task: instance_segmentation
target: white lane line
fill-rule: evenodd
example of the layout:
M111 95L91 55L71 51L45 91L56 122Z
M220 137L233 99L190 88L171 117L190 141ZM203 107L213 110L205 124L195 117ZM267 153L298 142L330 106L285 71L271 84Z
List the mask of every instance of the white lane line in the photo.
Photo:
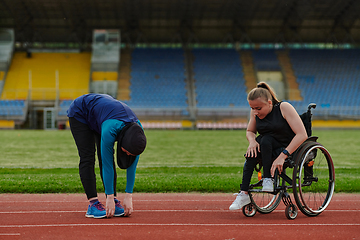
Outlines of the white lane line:
M240 212L240 211L220 210L211 210L187 209L185 210L181 209L175 210L177 209L162 209L154 210L148 209L146 210L134 210L134 212L191 212L226 212L233 213ZM40 210L38 211L4 211L0 212L0 214L35 214L56 213L85 213L85 211L72 210L66 211L68 210L48 210L44 211ZM335 210L327 209L329 210L325 210L325 212L360 212L360 209ZM272 212L282 212L285 210L275 210Z
M234 200L232 197L231 199L213 200L205 200L207 199L201 200L179 199L174 200L168 199L169 200L163 199L158 199L150 200L152 199L138 200L134 200L133 198L133 202L160 202L158 201L165 202L222 202L227 203ZM16 204L21 203L86 203L86 201L55 201L57 200L51 201L37 201L39 200L25 201L7 200L1 201L0 199L0 203L12 203ZM333 202L359 202L360 198L358 199L340 200L332 199L330 203ZM101 198L100 201L102 200Z
M301 224L297 223L291 224L284 224L280 223L272 224L261 223L255 224L257 223L246 224L242 223L234 224L207 223L166 223L162 224L142 223L125 223L103 224L92 223L90 224L39 224L17 225L0 225L0 228L25 228L48 227L74 227L103 226L101 227L108 226L218 226L222 227L227 226L247 226L245 227L254 226L360 226L360 223L338 224L323 223L313 224L312 223L306 224Z
M20 233L0 233L0 236L20 236Z

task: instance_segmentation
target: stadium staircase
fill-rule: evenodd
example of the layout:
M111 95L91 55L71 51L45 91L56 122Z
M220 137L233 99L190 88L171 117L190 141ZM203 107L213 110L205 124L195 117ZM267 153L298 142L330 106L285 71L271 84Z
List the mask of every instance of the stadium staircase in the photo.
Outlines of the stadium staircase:
M196 98L195 83L194 78L193 61L194 57L191 51L192 50L186 49L185 52L185 56L184 61L185 59L186 75L186 79L185 77L186 83L187 94L188 104L188 109L190 117L190 120L193 121L196 119Z
M300 89L299 91L299 86L296 80L289 56L287 51L277 51L277 52L279 63L282 69L283 75L284 75L287 88L287 99L291 101L301 101L302 99Z
M102 93L112 95L115 99L117 96L118 86L120 55L120 30L94 30L93 34L93 38L91 58L90 83L90 92L97 93Z
M5 81L8 70L10 66L13 55L14 47L14 30L12 29L0 29L0 95L1 95Z
M118 88L117 93L117 99L118 99L122 101L129 101L130 99L130 92L131 64L131 49L129 48L125 48L121 50L120 60L119 69Z
M252 53L251 51L240 51L240 56L244 74L245 84L248 92L252 89L256 87L257 83L256 73L255 72L253 60Z

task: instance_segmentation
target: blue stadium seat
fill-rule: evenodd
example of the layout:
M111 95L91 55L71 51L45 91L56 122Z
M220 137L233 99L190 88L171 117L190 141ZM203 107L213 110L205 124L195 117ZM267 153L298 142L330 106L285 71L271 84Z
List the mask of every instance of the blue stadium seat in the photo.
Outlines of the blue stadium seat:
M209 49L206 48L202 49L193 49L192 52L194 56L194 74L197 99L197 107L201 108L204 107L230 107L247 106L246 97L246 88L240 58L240 56L236 50L232 49Z
M277 56L274 49L260 49L256 50L252 50L252 53L254 64L255 69L259 71L280 71L281 69Z
M125 102L132 107L144 107L177 108L187 108L187 100L185 80L184 51L180 49L146 48L148 49L138 48L133 50L132 55L131 89L130 100Z
M73 101L74 100L68 100L64 99L66 100L60 100L59 107L58 116L63 116L61 117L67 116L67 111L69 107Z
M23 116L26 114L25 103L25 101L23 100L0 100L0 116L4 117L8 117Z
M303 98L302 105L306 105L311 102L316 102L321 107L325 108L360 107L360 96L359 92L360 86L360 73L359 69L360 63L360 49L330 50L296 49L292 49L289 54L292 64ZM332 114L341 114L342 116L351 115L349 111L333 111ZM314 111L315 116L318 113Z

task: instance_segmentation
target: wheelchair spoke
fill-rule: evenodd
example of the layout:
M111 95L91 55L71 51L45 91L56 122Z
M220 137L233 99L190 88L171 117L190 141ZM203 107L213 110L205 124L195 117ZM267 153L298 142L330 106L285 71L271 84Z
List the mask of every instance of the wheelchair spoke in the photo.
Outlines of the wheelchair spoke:
M279 190L274 193L263 192L262 189L262 184L256 184L252 185L252 189L249 190L249 195L253 204L257 210L259 212L265 214L265 213L269 213L276 209L280 202L282 197L283 191L279 191ZM277 186L279 186L280 180L278 180Z

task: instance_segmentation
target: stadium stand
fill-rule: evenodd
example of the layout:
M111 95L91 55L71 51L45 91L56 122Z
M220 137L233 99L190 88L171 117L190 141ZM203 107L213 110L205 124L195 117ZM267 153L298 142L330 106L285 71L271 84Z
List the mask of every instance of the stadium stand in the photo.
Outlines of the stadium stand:
M0 29L0 71L4 73L7 71L10 65L14 49L14 40L15 38L13 29ZM1 81L4 78L0 78Z
M90 53L32 53L30 58L24 53L18 52L14 54L13 60L6 78L6 80L2 94L2 99L26 99L30 98L30 100L56 100L56 72L58 72L58 79L59 99L73 99L80 95L88 92L88 88L90 67Z
M288 51L281 50L283 51L277 51L280 66L281 66L284 76L284 80L286 81L288 94L287 95L287 99L290 100L301 101L302 99L301 94L299 88L299 86L293 71L289 56L288 55Z
M116 98L118 86L118 81L120 57L120 30L107 30L101 29L99 30L93 30L93 38L91 58L91 63L90 92L108 94Z
M210 107L214 108L218 107L238 107L247 105L246 98L246 87L239 54L235 49L194 49L192 50L194 57L194 74L197 99L197 108L203 108Z
M67 111L69 107L73 100L61 100L59 104L59 109L58 114L60 117L64 117L67 116Z
M116 81L118 78L118 72L108 71L104 72L100 71L96 71L92 72L92 80L95 81Z
M259 49L255 50L252 50L252 54L254 63L255 70L258 71L280 71L281 69L277 56L274 49Z
M229 113L242 112L247 115L249 110L246 96L249 84L246 80L246 72L253 82L256 77L256 70L281 70L285 76L290 93L288 99L300 113L304 111L308 103L316 102L319 108L314 113L315 117L342 119L353 118L360 115L359 111L354 111L360 107L359 86L360 50L323 50L295 49L284 51L264 49L240 51L233 49L194 48L187 52L180 48L136 48L121 55L124 56L119 73L108 71L93 71L91 77L93 81L107 81L116 82L125 94L118 98L126 102L141 116L146 111L145 116L153 116L154 118L144 119L144 125L148 128L175 128L193 127L188 123L184 124L182 120L189 119L189 91L193 91L196 101L196 128L201 129L237 129L246 127L244 119L237 116L228 117ZM15 53L12 64L5 78L6 82L0 104L0 120L25 119L28 108L27 100L29 91L29 69L31 69L32 91L31 100L56 100L55 81L55 71L59 70L59 99L58 120L66 120L66 111L74 98L79 95L86 93L89 87L90 65L90 54L68 53L32 53L31 59L24 53ZM172 115L171 111L177 111L177 117L161 121L164 114ZM295 91L301 92L301 100L290 98ZM210 116L216 121L210 121L203 116ZM189 81L193 82L194 88L189 88ZM116 76L118 81L109 79ZM189 76L188 71L193 71ZM37 94L35 90L42 92Z
M125 102L135 108L139 107L146 108L180 108L187 109L187 102L185 85L184 64L184 53L182 49L141 48L133 49L132 55L131 72L130 100Z
M87 7L77 4L64 4L59 7L52 4L45 4L41 1L24 0L19 4L0 4L4 21L0 21L0 100L25 100L29 122L41 115L41 111L57 111L60 105L59 114L66 120L66 110L72 99L86 92L107 93L128 103L144 121L149 121L149 127L170 126L175 121L191 121L193 125L225 127L227 122L248 117L249 107L246 100L246 93L266 78L282 100L289 100L299 112L304 111L309 102L316 102L318 106L313 115L323 120L336 119L359 119L359 44L360 40L359 19L360 0L330 0L319 4L315 1L293 1L285 5L282 1L269 1L265 0L249 1L230 0L225 2L219 1L210 4L207 0L181 1L149 0L151 7L139 7L132 1L109 0L106 5L99 0L93 0ZM73 55L62 53L70 49L78 53ZM158 121L168 121L166 125L154 124ZM59 92L56 91L56 79L58 79ZM81 56L82 60L73 60ZM321 48L328 50L315 50Z
M26 105L24 100L0 100L0 117L10 117L11 120L12 116L23 116L25 113L26 109Z
M330 117L341 118L352 118L360 115L359 107L360 105L360 93L359 95L360 83L359 81L360 77L360 49L338 50L319 50L301 49L298 50L292 49L289 54L291 60L295 75L299 84L303 99L302 101L290 101L297 109L301 110L310 102L316 102L320 108L314 111L314 116L326 115Z
M27 116L28 106L28 102L24 100L0 100L0 129L3 128L13 128L15 127L15 123L18 124L25 122Z
M240 53L242 65L243 66L244 78L246 83L247 91L248 92L252 89L256 87L257 81L256 74L254 66L254 63L252 55L252 51L241 51Z
M119 68L118 91L117 89L117 99L124 101L126 101L130 100L130 88L131 82L130 84L131 74L130 76L131 68L131 49L127 48L121 50L121 54Z

